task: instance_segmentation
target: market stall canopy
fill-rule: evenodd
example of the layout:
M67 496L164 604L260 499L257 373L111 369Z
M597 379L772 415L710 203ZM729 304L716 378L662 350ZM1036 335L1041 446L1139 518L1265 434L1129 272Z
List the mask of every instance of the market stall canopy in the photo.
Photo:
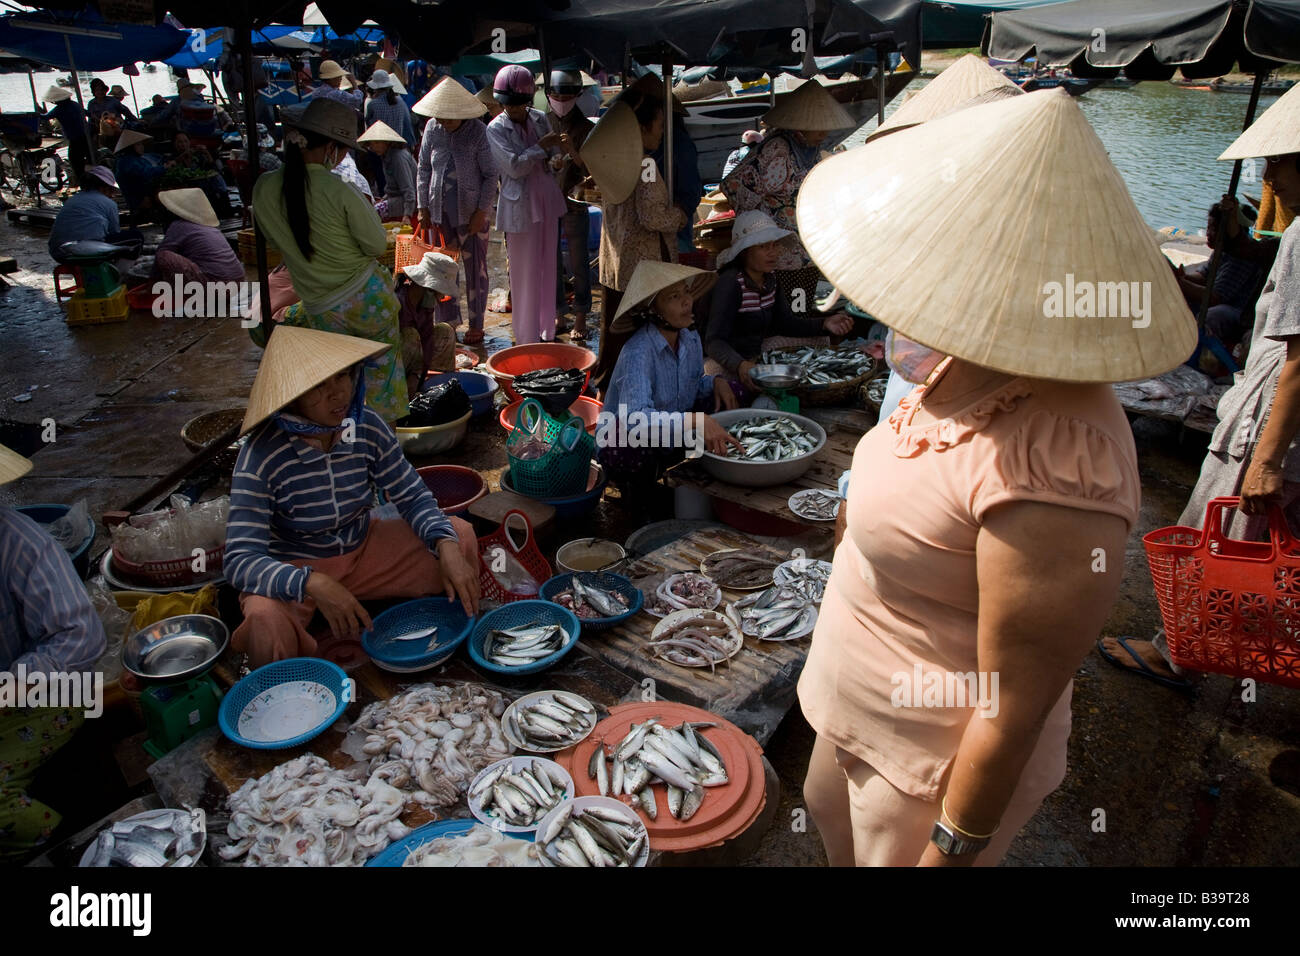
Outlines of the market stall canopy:
M1188 78L1214 77L1230 72L1236 63L1246 73L1267 72L1282 62L1300 62L1300 0L1185 0L1177 5L1165 0L1073 0L1033 9L993 13L981 48L988 56L1015 61L1034 53L1044 67L1068 67L1077 76L1114 75L1120 68L1132 79L1168 79L1177 68Z
M163 61L166 65L180 69L212 69L224 52L224 30L220 28L192 29L187 43L179 52Z
M190 34L169 25L149 26L119 23L106 20L96 12L88 9L74 15L55 13L45 10L0 17L0 48L13 56L62 69L73 69L97 71L116 69L126 64L163 60L175 54L190 42Z
M853 54L881 42L898 51L914 66L920 64L920 0L742 0L666 0L648 5L641 0L570 0L564 5L536 0L532 3L509 4L488 2L476 6L474 35L489 38L494 28L503 28L511 46L536 45L554 59L570 56L593 59L609 69L622 70L626 54L645 62L660 62L666 54L672 61L696 65L725 64L778 67L805 53L820 56ZM468 52L485 52L491 41L484 38Z
M1025 9L1063 2L1063 0L924 0L921 21L924 49L946 49L975 47L979 45L983 36L987 17L994 12Z

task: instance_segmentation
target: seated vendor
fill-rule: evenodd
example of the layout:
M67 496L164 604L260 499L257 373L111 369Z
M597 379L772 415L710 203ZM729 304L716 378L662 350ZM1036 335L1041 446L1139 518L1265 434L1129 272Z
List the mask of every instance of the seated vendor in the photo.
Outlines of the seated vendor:
M103 626L66 551L35 521L11 508L0 506L0 674L6 682L34 686L26 680L33 674L73 675L90 670L107 648ZM60 821L60 813L29 796L27 790L45 761L69 741L85 719L85 711L95 709L88 699L83 707L17 707L15 702L0 705L0 862L16 861L48 838ZM15 481L32 468L32 462L0 445L0 485Z
M204 192L196 187L160 191L157 198L171 220L157 250L152 279L169 281L179 273L183 280L204 283L211 281L241 281L245 278L244 268L225 237L218 228L219 220Z
M1221 244L1219 233L1224 204L1216 203L1209 210L1206 232L1206 241L1209 249L1221 251L1205 321L1205 329L1230 349L1241 341L1253 319L1253 299L1262 286L1265 270L1258 262L1238 254L1240 223L1234 202L1231 223L1232 242ZM1194 313L1199 313L1204 295L1209 259L1191 268L1176 267L1175 272L1188 307Z
M142 234L137 230L121 230L118 206L115 197L118 189L117 182L112 172L104 166L96 165L86 167L80 191L65 201L54 222L48 241L49 254L58 262L67 262L60 249L66 243L83 240L91 240L112 243L142 242Z
M132 130L125 130L120 136L114 149L116 173L126 203L133 212L154 209L154 193L165 170L163 159L156 153L148 151L146 145L154 139L146 134Z
M774 272L779 261L782 241L795 234L778 226L765 212L751 210L738 215L735 220L732 245L718 256L719 280L712 299L706 345L710 371L734 377L749 393L758 391L748 374L760 357L765 340L775 336L807 338L846 334L852 330L852 320L844 314L824 316L815 311L814 303L809 300L807 316L793 314L788 300L778 289Z
M222 168L205 145L194 145L186 133L176 133L172 141L173 157L165 163L165 171L158 181L159 188L168 190L191 187L199 188L204 192L218 217L229 217L232 211L230 202L228 185L222 174Z
M624 489L654 484L665 469L683 458L687 445L719 453L738 443L707 412L737 407L736 395L723 377L705 374L700 335L692 329L694 299L714 284L714 274L682 265L645 260L637 264L610 328L616 334L631 334L616 358L597 429L598 457L609 478ZM668 413L676 427L669 429L682 443L662 448L663 425L650 426L650 421L663 422L662 413Z
M408 395L415 396L428 372L454 372L456 340L454 327L436 319L437 306L446 296L457 296L457 265L455 260L443 253L431 252L425 254L419 263L404 267L398 281L396 293L401 306L399 325L402 338L403 363L407 374Z
M382 221L411 220L417 214L417 195L416 191L417 163L402 135L382 121L376 121L356 140L382 159L385 182L385 197L375 205Z
M388 351L389 344L286 325L271 334L250 394L242 432L248 436L233 473L224 567L227 580L239 591L244 620L231 637L235 649L249 654L251 666L314 653L317 645L306 629L317 610L335 637L356 639L372 622L361 600L445 594L461 603L469 615L478 614L479 572L475 534L464 520L446 517L403 453L394 434L377 414L365 407L364 362ZM399 519L375 520L370 516L377 490L402 515Z

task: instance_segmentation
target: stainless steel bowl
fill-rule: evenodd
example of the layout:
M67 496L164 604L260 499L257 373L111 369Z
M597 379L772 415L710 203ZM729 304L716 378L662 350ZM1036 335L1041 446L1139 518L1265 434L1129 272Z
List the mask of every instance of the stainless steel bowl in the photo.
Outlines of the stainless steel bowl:
M221 620L213 616L192 614L166 618L134 634L124 642L122 656L124 669L145 681L181 681L197 676L210 668L229 643L229 630Z
M750 378L759 388L778 390L791 388L799 384L803 379L806 373L805 366L797 364L759 364L750 369Z
M823 428L811 419L800 415L769 409L747 408L713 413L712 418L725 428L734 423L759 418L789 418L813 435L817 443L812 451L797 457L775 462L754 462L723 457L706 451L701 458L702 465L713 477L732 484L750 487L766 487L788 483L803 475L812 465L817 455L825 445L827 437Z

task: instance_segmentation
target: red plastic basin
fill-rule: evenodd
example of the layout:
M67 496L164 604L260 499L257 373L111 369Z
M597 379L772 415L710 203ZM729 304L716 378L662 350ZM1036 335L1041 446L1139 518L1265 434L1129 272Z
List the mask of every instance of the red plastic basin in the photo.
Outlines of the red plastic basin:
M480 474L472 469L460 465L445 464L417 468L417 473L437 500L440 509L449 516L463 516L470 504L489 493L487 484Z
M603 406L601 402L586 396L581 396L569 408L570 413L582 417L587 432L594 436L596 431L599 415ZM498 416L499 424L508 432L513 430L518 412L523 403L521 398L504 407Z
M487 370L493 375L512 401L521 398L513 389L512 383L515 376L526 372L549 368L578 369L588 373L587 380L596 361L596 354L585 348L561 343L533 343L507 348L489 357L486 363Z

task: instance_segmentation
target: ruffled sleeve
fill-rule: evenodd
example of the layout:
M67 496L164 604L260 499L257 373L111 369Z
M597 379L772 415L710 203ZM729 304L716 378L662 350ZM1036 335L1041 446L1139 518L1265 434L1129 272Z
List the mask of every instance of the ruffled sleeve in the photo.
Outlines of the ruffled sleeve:
M1124 519L1130 531L1136 522L1140 501L1140 483L1134 446L1128 434L1121 440L1089 422L1043 410L1034 412L998 449L988 473L972 496L972 515L981 524L990 508L1009 501L1027 500L1113 514Z

